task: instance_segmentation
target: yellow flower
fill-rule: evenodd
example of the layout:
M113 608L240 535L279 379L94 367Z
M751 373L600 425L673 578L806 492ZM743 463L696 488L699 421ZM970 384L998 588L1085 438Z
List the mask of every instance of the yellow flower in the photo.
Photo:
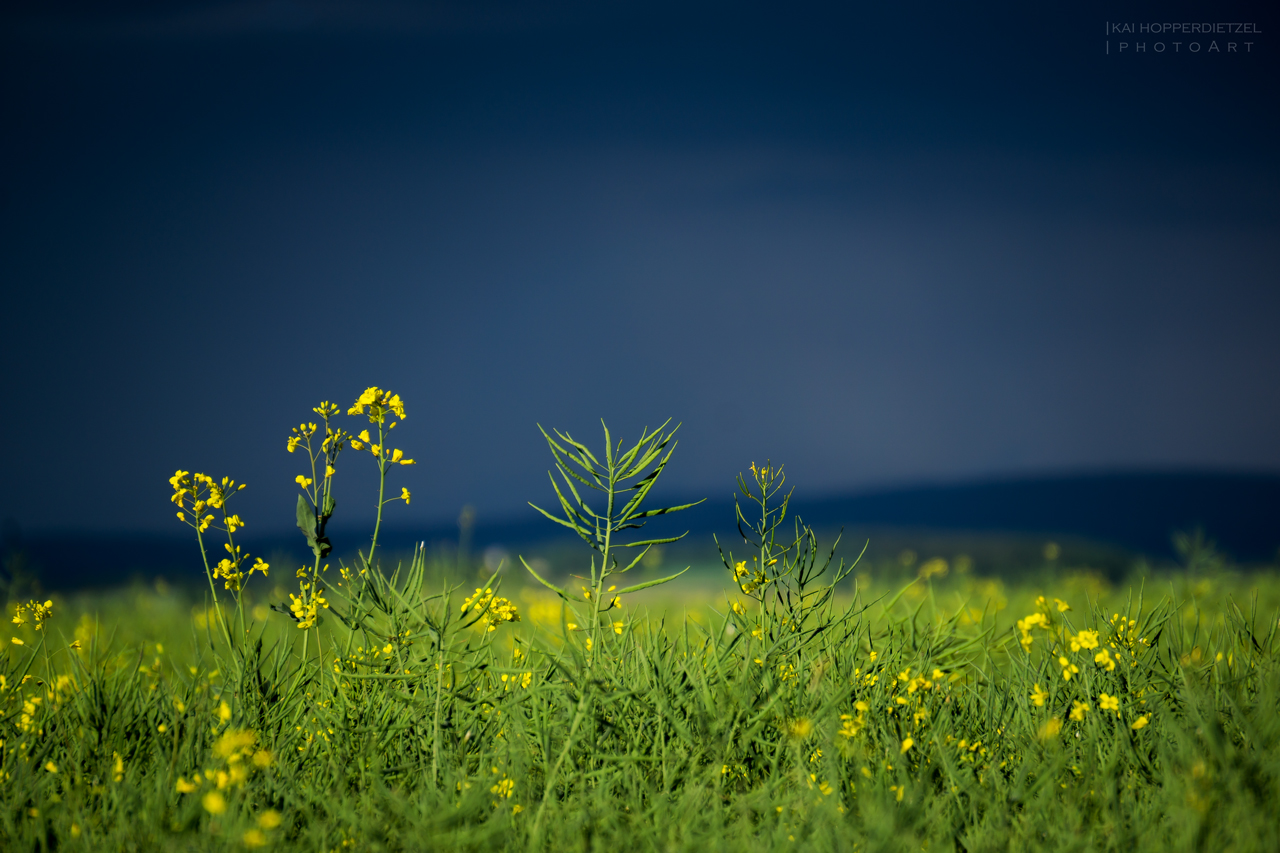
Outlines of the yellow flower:
M1098 632L1094 631L1085 630L1079 632L1070 642L1072 651L1087 650L1095 648L1099 645Z
M269 809L260 814L256 822L260 828L266 830L271 830L279 827L282 819L279 813L273 809Z
M474 594L465 600L461 609L464 614L469 610L476 614L482 614L480 624L485 626L489 632L496 630L497 625L506 622L519 622L521 619L515 604L508 599L494 596L492 589L483 589L477 588ZM577 626L570 622L568 628L573 631Z
M1148 715L1142 715L1134 721L1130 728L1136 731L1141 729L1148 725L1150 719Z
M50 761L44 765L44 770L52 774L55 774L59 771L57 766L54 762Z
M1117 712L1117 718L1119 715L1119 701L1118 697L1109 695L1102 692L1099 696L1100 708L1105 711L1109 710Z
M1064 680L1069 681L1073 675L1079 673L1079 667L1064 656L1059 656L1059 663L1063 668L1062 672Z
M25 645L24 641L17 637L12 637L11 642L16 645Z
M372 385L364 391L357 399L351 408L348 409L347 414L352 415L362 414L365 408L374 403L382 394L382 390Z
M734 601L731 605L731 610L736 614L741 615L745 615L745 606L739 601Z
M615 621L613 624L613 628L616 634L621 635L624 629L624 623L620 621Z
M1058 718L1053 717L1040 727L1039 735L1042 740L1047 740L1058 735L1061 729L1061 722Z
M308 487L313 481L313 480L302 475L297 475L295 478L295 482L299 484L303 488Z
M242 837L242 842L246 847L253 848L265 846L267 843L267 838L265 834L261 829L253 828L246 831Z
M1086 713L1091 709L1087 702L1074 701L1072 710L1069 715L1072 720L1079 722L1084 720Z
M1115 660L1111 658L1109 651L1104 648L1099 651L1095 656L1095 661L1099 667L1103 667L1109 671L1114 671L1116 664Z
M198 790L198 785L192 782L187 782L184 777L179 777L176 784L176 792L184 794L191 793Z
M1033 704L1037 707L1043 707L1045 699L1047 698L1049 694L1041 689L1040 685L1036 682L1034 691L1030 694L1030 698Z
M900 752L904 754L911 749L914 744L914 740L910 737L903 740L901 745Z
M230 708L226 701L222 701L219 706L217 713L220 723L226 723L231 719L232 713Z
M1057 608L1059 612L1066 612L1072 609L1069 604L1061 599L1055 598L1054 600Z
M325 476L326 478L330 478L336 473L336 469L331 465L326 465Z
M401 499L403 499L407 505L410 503L411 495L410 491L406 488L402 487Z
M223 795L216 791L210 791L203 796L202 800L202 804L205 810L214 815L220 815L226 811L226 801Z
M801 740L807 739L812 734L813 728L812 722L807 718L798 718L791 723L790 728L790 733L792 737Z

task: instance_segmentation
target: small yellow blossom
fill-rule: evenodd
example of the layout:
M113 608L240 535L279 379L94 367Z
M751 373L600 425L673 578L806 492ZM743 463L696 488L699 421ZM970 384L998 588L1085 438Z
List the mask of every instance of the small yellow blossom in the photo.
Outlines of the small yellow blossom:
M1070 681L1072 676L1079 673L1079 667L1064 656L1059 656L1059 663L1062 667L1062 673L1064 680Z
M1088 703L1074 700L1072 709L1069 716L1073 720L1079 722L1083 721L1087 712L1091 709Z
M1089 650L1098 647L1099 643L1098 631L1082 630L1075 637L1070 640L1071 651Z
M495 631L498 625L505 622L518 622L522 620L515 604L508 599L495 596L492 589L483 589L477 588L474 594L466 599L462 605L461 610L464 614L469 611L480 616L479 624L484 625L489 632ZM573 630L577 625L570 625L568 629Z
M251 828L244 833L242 837L242 843L249 848L255 848L267 845L267 837L261 829Z
M1116 716L1119 717L1119 699L1115 696L1111 696L1106 693L1099 694L1099 701L1100 709L1106 711L1108 710L1116 712Z
M257 823L260 828L266 830L272 830L279 827L282 821L280 813L272 809L268 809L258 816Z
M914 744L913 738L909 737L903 740L901 745L900 752L904 754L911 749Z
M1033 704L1037 707L1043 707L1045 700L1049 694L1045 691L1043 691L1040 685L1037 682L1033 691L1030 695L1030 698Z
M1141 729L1148 725L1150 719L1149 715L1142 715L1134 721L1130 728L1136 731Z
M219 815L225 812L227 806L226 801L223 795L217 791L209 791L202 799L202 804L205 810L213 815Z

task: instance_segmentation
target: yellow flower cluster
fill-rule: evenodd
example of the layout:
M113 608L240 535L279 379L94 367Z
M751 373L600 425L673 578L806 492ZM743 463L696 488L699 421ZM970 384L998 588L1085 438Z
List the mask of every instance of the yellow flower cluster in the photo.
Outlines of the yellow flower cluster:
M213 573L214 579L225 579L225 589L237 591L241 589L244 581L255 572L260 572L264 577L268 575L269 565L260 558L256 558L254 563L249 567L248 571L242 571L243 563L249 559L249 554L240 554L240 546L233 546L228 543L223 545L230 555L229 559L224 557L214 568Z
M477 588L474 594L466 599L461 607L461 612L465 614L469 611L480 616L480 624L484 625L489 632L495 631L497 626L504 622L517 622L521 621L516 605L508 599L496 596L490 588L483 589Z
M1062 674L1065 681L1070 681L1074 674L1078 674L1080 670L1071 660L1064 656L1060 656L1058 659L1059 664L1062 668Z
M1019 641L1025 651L1030 651L1033 641L1031 629L1037 627L1047 630L1051 627L1048 618L1043 612L1037 612L1018 620L1016 626L1020 636Z
M1058 598L1054 598L1053 601L1058 612L1066 612L1072 609L1068 603ZM1042 595L1037 597L1036 602L1037 606L1047 611L1049 609L1048 600Z
M234 532L235 527L242 527L245 523L236 516L226 517L225 502L231 494L245 488L245 484L237 484L227 476L219 482L205 474L179 470L168 480L174 492L170 500L184 510L191 512L192 517L189 521L184 511L178 511L177 517L202 533L215 521L215 516L207 509L223 509L224 519L228 519L229 532Z
M195 793L204 788L210 788L202 797L202 805L211 815L223 814L227 806L223 791L243 786L255 769L261 770L270 767L274 760L270 751L258 747L256 733L247 729L228 729L214 744L213 755L221 761L222 767L194 771L190 779L181 775L175 784L176 792L183 794Z
M776 559L767 560L765 567L748 569L746 561L740 561L735 564L733 572L735 582L738 583L743 593L749 595L758 589L766 585L769 581L765 568L777 563ZM757 558L753 558L753 563L759 562Z
M324 590L320 589L312 590L312 584L304 581L300 586L300 595L288 594L291 600L290 609L292 616L296 621L299 629L306 630L314 626L317 622L319 608L327 609L329 605L323 596Z
M27 623L29 617L34 623L34 630L42 630L43 624L52 614L53 604L51 600L47 600L42 604L32 599L28 605L16 604L15 609L15 614L11 622L19 627Z
M858 700L853 706L858 715L842 714L840 718L842 722L841 727L836 734L852 739L857 736L866 725L866 714L869 710L869 705L866 701Z
M1090 650L1098 647L1099 643L1099 636L1097 631L1083 630L1068 641L1073 652L1077 652L1081 650Z
M407 465L417 464L414 459L404 457L403 451L396 449L389 450L384 446L375 442L366 428L350 440L351 447L355 450L363 450L367 446L372 455L380 461L384 459L392 464Z
M912 678L911 673L911 668L907 668L897 675L897 681L905 685L907 694L913 694L919 690L929 690L934 686L933 682L942 680L946 674L940 669L933 669L932 680L921 673Z
M314 423L303 423L291 430L292 434L287 440L287 452L293 453L298 446L314 435L318 428L318 425Z
M347 412L348 415L356 415L367 414L370 423L383 423L389 414L393 414L400 420L406 420L403 403L398 395L392 394L377 387L371 386L365 390Z

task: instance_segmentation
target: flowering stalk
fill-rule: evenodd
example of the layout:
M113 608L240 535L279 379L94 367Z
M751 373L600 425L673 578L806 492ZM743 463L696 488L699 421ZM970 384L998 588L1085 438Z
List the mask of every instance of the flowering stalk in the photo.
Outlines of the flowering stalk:
M397 394L372 386L365 390L348 411L348 415L365 415L377 429L377 439L375 443L367 428L350 440L351 447L357 451L367 449L375 458L379 473L379 488L375 526L368 555L361 555L365 568L371 568L378 541L383 508L388 503L399 500L410 503L411 495L408 489L402 487L400 495L389 499L385 498L387 474L393 465L414 465L415 459L405 458L401 450L386 447L390 432L406 417L403 403ZM392 420L392 416L400 420Z
M231 496L245 488L245 483L237 484L230 477L223 477L220 482L205 474L178 470L169 480L174 492L170 500L181 508L176 517L195 530L218 622L229 647L242 651L241 646L233 641L230 627L221 607L215 581L222 579L226 590L231 590L236 603L237 637L246 631L242 594L245 581L256 572L267 575L270 565L259 558L246 567L250 554L243 553L235 541L235 531L246 524L238 515L229 513L227 503ZM225 532L227 539L223 546L229 555L211 567L203 537L204 532L211 528ZM219 510L222 516L220 525L211 509Z

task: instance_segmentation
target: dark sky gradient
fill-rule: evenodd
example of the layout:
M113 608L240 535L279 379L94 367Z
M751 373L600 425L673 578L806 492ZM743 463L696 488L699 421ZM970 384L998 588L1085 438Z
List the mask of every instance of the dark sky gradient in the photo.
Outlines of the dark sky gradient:
M1077 470L1209 468L1280 471L1280 123L1276 109L1278 15L1259 4L987 4L977 11L940 3L841 5L223 3L11 5L1 21L3 338L0 514L29 528L171 530L165 480L178 466L249 481L239 511L260 532L291 526L296 458L284 453L285 434L322 398L347 404L369 383L398 390L411 414L397 437L423 464L401 473L416 497L397 519L435 521L472 502L486 517L518 515L526 500L546 501L548 457L534 423L565 428L597 442L599 416L627 437L670 416L684 424L667 492L727 497L734 473L767 456L786 463L793 483L813 495L897 483ZM1252 53L1104 55L1105 21L1256 21ZM339 511L348 521L368 514L368 458L340 468Z

